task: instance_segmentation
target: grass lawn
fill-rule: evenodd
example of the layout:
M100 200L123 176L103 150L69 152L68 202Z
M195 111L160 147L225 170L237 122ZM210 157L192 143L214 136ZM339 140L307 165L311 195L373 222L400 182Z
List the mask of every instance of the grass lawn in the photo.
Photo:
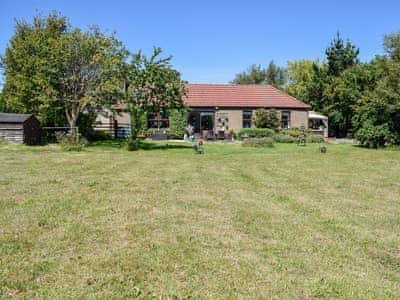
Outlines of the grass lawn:
M347 145L329 145L327 154L319 154L317 144L310 144L306 147L279 144L271 149L246 148L236 145L205 145L205 155L195 155L192 149L182 148L130 152L108 145L88 147L84 152L64 152L55 146L38 147L0 146L0 298L16 297L27 298L127 298L135 297L222 298L342 298L399 299L400 293L400 151L369 150Z

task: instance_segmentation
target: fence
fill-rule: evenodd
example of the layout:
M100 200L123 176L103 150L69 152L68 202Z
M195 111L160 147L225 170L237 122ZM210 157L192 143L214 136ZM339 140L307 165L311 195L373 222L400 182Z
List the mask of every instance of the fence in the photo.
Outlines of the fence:
M130 127L129 123L119 123L116 122L108 124L93 124L92 128L96 131L102 131L106 133L113 139L124 139L130 137ZM61 136L69 134L72 131L79 131L79 127L60 126L56 127L42 127L42 141L46 143L52 143L57 142L57 136Z
M57 142L57 136L63 136L68 134L72 131L78 132L79 127L59 126L57 127L42 127L42 142L47 143L53 143Z

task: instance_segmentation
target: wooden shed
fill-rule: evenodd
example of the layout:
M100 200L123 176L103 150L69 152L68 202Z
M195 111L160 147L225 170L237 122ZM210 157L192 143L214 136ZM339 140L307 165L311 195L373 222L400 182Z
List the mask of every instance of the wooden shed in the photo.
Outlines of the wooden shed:
M0 137L4 138L8 142L12 143L32 145L36 145L40 144L41 140L41 128L40 123L34 115L30 114L3 113L0 113Z

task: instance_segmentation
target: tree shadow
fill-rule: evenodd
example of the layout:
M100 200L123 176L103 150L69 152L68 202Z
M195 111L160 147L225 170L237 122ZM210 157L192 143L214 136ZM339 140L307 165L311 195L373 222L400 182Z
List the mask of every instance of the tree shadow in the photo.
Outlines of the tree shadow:
M113 139L111 140L105 140L90 142L89 147L98 147L114 149L118 149L125 148L127 144L127 141L124 139Z
M193 145L187 143L165 142L140 141L138 145L138 150L144 150L146 151L155 150L182 149L193 149ZM107 149L114 149L121 150L119 149L128 150L128 141L124 139L115 139L113 140L107 140L92 142L89 145L89 147L97 147Z
M141 150L147 150L145 151L152 150L159 150L178 149L191 149L194 147L193 146L189 144L185 144L169 143L168 142L164 143L143 142L140 142L139 145L138 149Z

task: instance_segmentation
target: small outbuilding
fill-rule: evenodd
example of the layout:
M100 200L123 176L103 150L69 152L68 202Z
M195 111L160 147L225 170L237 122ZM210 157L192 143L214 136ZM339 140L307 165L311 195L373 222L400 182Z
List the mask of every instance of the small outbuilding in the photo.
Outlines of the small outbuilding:
M36 145L40 144L41 140L41 128L40 123L34 115L30 114L3 113L0 113L0 137L11 143L32 145Z

